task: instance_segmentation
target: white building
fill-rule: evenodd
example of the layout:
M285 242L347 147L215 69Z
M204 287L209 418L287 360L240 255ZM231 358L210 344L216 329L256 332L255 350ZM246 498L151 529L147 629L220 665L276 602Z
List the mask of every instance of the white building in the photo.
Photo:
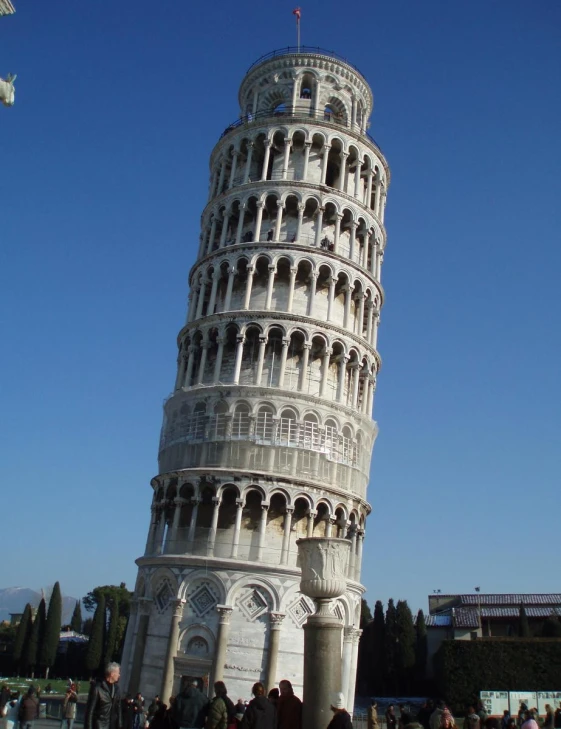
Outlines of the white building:
M179 356L175 390L165 402L159 454L159 475L153 479L152 517L144 556L137 560L139 571L123 659L124 688L166 698L178 690L182 675L225 681L232 696L249 697L252 684L259 679L270 688L282 677L292 680L297 693L302 689L303 625L313 606L299 591L296 539L308 535L342 536L352 541L348 591L335 608L345 624L342 652L344 692L354 695L362 587L360 580L370 462L377 427L371 416L380 359L377 350L379 315L384 295L380 280L386 237L383 221L390 169L367 129L374 98L361 72L330 52L306 48L277 51L257 60L243 78L239 92L240 117L223 132L211 155L208 203L203 212L198 258L191 270L188 318L178 336Z

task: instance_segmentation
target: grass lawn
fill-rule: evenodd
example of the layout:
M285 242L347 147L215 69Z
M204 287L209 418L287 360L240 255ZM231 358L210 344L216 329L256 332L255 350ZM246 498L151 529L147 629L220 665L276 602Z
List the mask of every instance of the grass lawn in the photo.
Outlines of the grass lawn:
M11 691L18 691L21 693L25 692L32 685L41 689L42 696L53 696L57 694L64 695L67 685L67 681L63 679L52 679L37 678L35 679L11 677L6 678L0 677L0 685L6 684ZM89 684L87 680L77 683L79 693L87 693L89 689ZM50 694L44 694L44 687L50 683L52 690Z

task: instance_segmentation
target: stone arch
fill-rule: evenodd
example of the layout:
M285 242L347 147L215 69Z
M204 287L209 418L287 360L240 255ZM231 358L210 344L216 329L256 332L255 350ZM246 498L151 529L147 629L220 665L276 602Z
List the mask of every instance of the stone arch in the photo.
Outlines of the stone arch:
M178 642L178 651L183 654L200 658L211 657L215 652L215 636L211 629L203 622L198 622L189 625L180 631ZM198 639L202 639L206 644L206 650L203 652L197 649L193 649L192 644Z
M279 611L280 598L277 589L272 581L261 575L247 575L234 583L228 592L227 597L227 604L232 605L236 605L236 598L244 588L254 586L263 590L268 599L267 610L275 612Z

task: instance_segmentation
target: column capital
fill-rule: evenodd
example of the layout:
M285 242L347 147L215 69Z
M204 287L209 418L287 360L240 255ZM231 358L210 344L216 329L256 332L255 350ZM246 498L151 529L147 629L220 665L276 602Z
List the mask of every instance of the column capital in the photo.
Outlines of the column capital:
M268 139L264 142L264 146L269 148L273 145L273 141L272 139Z
M290 338L283 338L282 341L282 347L288 347L290 344Z
M354 628L352 625L348 625L343 627L343 642L347 643L351 643L353 642L354 632Z
M290 274L295 276L297 274L298 268L293 266L294 267L290 267Z
M287 146L292 147L293 143L293 140L290 138L286 137L285 136L284 141L285 146Z
M341 154L341 158L342 156L345 160L349 155L349 152L342 151Z
M213 498L212 496L212 501L215 506L219 506L221 504L221 500L220 497L214 496Z
M351 228L352 226L355 230L359 227L360 223L357 221L353 220L351 222Z
M292 515L294 512L294 507L292 506L287 506L285 509L285 513L288 514Z
M190 501L193 506L197 505L201 503L201 498L195 496L191 498Z
M181 506L186 503L187 503L185 499L181 497L176 497L173 501L173 503L177 506Z
M267 335L261 335L260 334L259 339L260 344L266 344L268 340L268 339Z
M299 213L301 212L303 213L305 209L305 203L298 203L297 206Z
M333 350L334 349L326 347L324 351L323 356L330 356L333 354Z
M336 218L341 222L344 217L344 213L336 213Z
M338 277L331 277L330 280L330 285L336 286L334 285L336 285L338 281Z
M248 141L247 144L248 149L253 148L255 147L255 143L252 141Z
M277 208L283 208L284 210L285 205L281 200L276 200Z
M265 202L263 201L259 201L256 203L256 207L260 209L263 209L265 205Z
M172 609L172 613L174 617L182 618L183 614L184 607L186 603L186 600L178 598L171 600Z
M241 508L243 509L244 507L244 500L240 498L237 498L235 503L238 509Z
M304 146L310 149L311 149L313 143L310 141L306 141L304 144Z
M228 269L228 274L230 277L235 275L237 273L237 269L234 267L232 267Z
M273 272L276 273L276 266L273 264L269 264L268 267L269 272Z
M219 620L220 624L225 625L229 625L231 615L233 610L233 606L221 605L216 605L216 610L219 616Z
M310 351L312 347L312 345L313 344L305 342L307 343L303 343L302 347L307 350Z
M313 509L309 509L307 512L307 516L314 518L317 516L317 511Z
M271 630L279 630L286 615L285 613L275 612L270 612L269 614L270 620L270 624Z
M267 512L269 508L269 503L263 503L262 502L261 507L262 512Z
M329 144L324 144L323 149L324 153L328 153L331 148L331 145Z

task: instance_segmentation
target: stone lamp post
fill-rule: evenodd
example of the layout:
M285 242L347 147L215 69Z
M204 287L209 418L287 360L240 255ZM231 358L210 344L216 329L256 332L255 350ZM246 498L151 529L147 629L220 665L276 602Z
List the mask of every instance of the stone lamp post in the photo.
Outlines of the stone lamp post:
M325 729L331 717L330 708L332 694L342 690L341 660L343 624L331 610L334 601L345 593L347 586L347 567L350 554L350 541L338 538L311 537L297 540L299 562L302 572L300 587L302 593L312 598L316 605L316 613L308 617L304 630L304 651L303 726L307 729Z

